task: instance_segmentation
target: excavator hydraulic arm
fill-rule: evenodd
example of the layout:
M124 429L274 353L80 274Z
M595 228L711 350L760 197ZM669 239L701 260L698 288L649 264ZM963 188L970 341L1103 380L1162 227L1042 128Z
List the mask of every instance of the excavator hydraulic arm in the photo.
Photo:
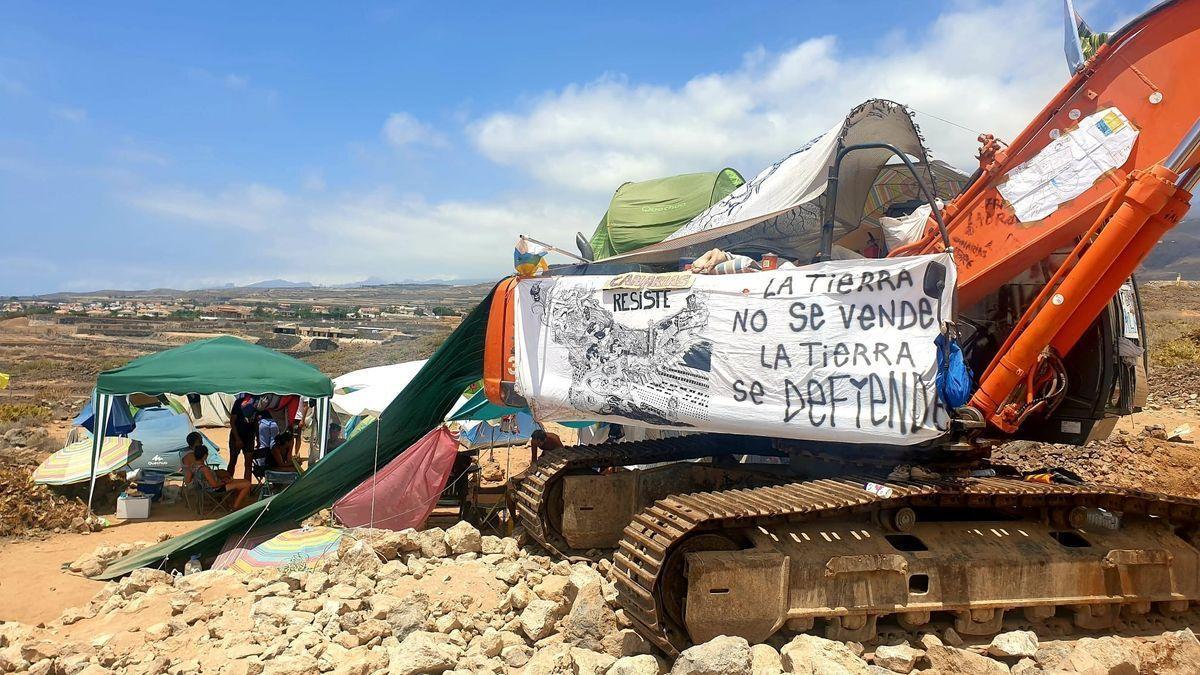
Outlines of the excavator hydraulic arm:
M1112 37L1007 148L990 135L981 136L980 169L967 189L945 208L944 218L957 264L960 306L970 306L1066 246L1074 248L1021 318L983 374L971 404L997 430L1011 435L1029 415L1054 404L1056 375L1063 376L1060 358L1067 354L1167 230L1187 212L1200 158L1200 88L1194 86L1194 74L1200 52L1200 2L1166 2ZM1045 215L1021 213L1003 195L1005 184L1022 171L1045 169L1044 181L1051 187L1067 171L1079 166L1062 159L1085 152L1106 152L1071 140L1083 122L1099 125L1106 137L1128 123L1138 133L1124 163L1107 166L1094 183L1076 194L1068 194ZM923 240L891 255L934 252L945 248L931 220Z

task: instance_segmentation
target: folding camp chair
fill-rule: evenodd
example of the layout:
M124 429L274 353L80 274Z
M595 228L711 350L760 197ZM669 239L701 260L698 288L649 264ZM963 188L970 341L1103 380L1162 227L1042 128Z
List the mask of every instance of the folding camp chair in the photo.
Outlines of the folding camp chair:
M266 498L276 494L292 484L297 480L299 473L295 471L266 470L263 476L263 480L260 492L260 498Z
M211 513L218 510L228 513L232 511L230 501L235 494L226 490L213 488L206 483L201 472L193 472L192 481L183 487L182 493L184 498L185 504L199 516L203 517L207 513Z

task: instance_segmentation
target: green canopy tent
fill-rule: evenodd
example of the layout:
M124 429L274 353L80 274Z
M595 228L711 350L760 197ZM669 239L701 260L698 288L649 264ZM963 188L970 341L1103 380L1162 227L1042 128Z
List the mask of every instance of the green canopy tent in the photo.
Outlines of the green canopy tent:
M619 187L612 198L609 207L590 240L594 260L599 260L662 241L684 224L729 194L744 183L743 177L734 169L726 168L717 172L691 173L639 182L627 182Z
M314 423L320 436L318 458L325 454L329 421L329 404L333 391L331 380L313 366L275 351L228 335L196 342L136 359L119 368L102 372L98 377L92 404L98 420L107 420L112 410L114 397L138 393L150 395L238 393L294 395L317 400ZM88 506L90 512L96 477L95 464L105 440L105 423L97 423L94 427L100 431L94 434Z
M435 426L441 424L464 390L482 378L485 328L492 297L490 293L462 322L385 410L376 422L378 433L360 434L333 449L325 459L302 474L294 484L276 496L257 502L202 527L117 560L96 578L112 579L147 565L158 565L170 558L181 561L190 554L215 555L230 534L273 525L298 522L332 503L406 449Z

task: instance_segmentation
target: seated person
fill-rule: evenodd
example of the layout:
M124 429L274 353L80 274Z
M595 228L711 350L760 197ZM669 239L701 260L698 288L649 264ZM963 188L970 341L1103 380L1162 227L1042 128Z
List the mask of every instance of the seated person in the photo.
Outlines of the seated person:
M251 486L248 480L231 478L228 472L223 470L214 470L207 465L208 449L203 440L203 436L198 432L192 432L187 436L188 450L184 455L182 462L185 486L191 484L198 473L202 483L215 492L235 492L236 496L233 505L234 510L240 508L250 490Z
M280 433L280 427L277 421L273 417L268 414L264 414L258 421L256 455L260 452L269 452L274 445L276 436Z
M296 471L293 453L294 449L292 433L287 430L276 435L274 442L267 455L267 469L275 471Z

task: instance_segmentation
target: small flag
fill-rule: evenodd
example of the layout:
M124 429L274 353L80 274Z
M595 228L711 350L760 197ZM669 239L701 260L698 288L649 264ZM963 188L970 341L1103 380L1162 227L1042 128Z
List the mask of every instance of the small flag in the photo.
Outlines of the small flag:
M8 387L10 380L10 375L5 373L0 373L0 390L5 389Z
M521 236L514 249L514 267L518 275L525 277L535 276L539 273L548 269L548 265L544 259L548 251L543 246L536 244Z
M1065 53L1069 68L1072 74L1078 72L1095 53L1109 38L1109 33L1095 33L1074 9L1072 0L1064 0L1065 23L1064 46Z

